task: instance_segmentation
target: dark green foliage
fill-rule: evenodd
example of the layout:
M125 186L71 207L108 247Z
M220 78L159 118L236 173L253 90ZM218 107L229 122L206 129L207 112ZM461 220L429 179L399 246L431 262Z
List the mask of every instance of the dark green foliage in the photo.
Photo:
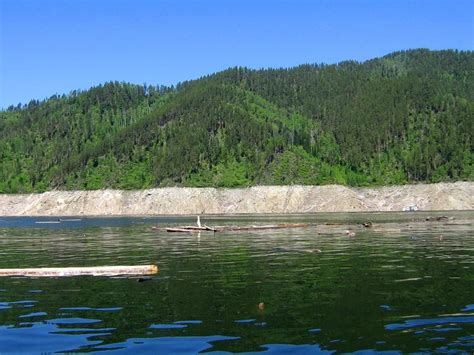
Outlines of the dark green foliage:
M175 88L140 86L114 82L63 97L54 96L42 102L33 101L22 107L12 107L0 113L0 192L28 192L52 189L88 189L111 188L136 189L157 186L206 186L229 187L259 184L322 184L337 183L357 186L464 180L474 180L474 156L472 138L474 118L474 52L413 50L395 53L363 63L345 62L334 65L304 65L290 69L251 70L244 68L233 68L201 79L180 84Z

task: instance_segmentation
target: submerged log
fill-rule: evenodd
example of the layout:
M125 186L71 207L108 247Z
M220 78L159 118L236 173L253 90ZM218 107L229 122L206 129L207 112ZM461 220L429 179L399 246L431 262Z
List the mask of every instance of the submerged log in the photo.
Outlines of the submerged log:
M155 265L141 265L139 266L112 266L90 267L41 268L10 269L0 269L0 276L20 276L43 277L81 276L84 275L99 276L139 275L147 275L156 274L159 268Z
M299 224L289 224L267 225L256 225L239 227L239 226L221 227L217 227L215 228L219 231L238 231L259 230L268 230L281 229L300 228L304 228L309 226L309 224L301 223ZM222 230L218 229L222 227Z

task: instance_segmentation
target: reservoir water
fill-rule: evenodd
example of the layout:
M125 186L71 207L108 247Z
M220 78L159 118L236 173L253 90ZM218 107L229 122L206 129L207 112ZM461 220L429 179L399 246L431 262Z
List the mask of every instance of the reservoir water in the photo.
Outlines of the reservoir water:
M474 353L474 212L438 213L370 213L275 216L203 216L200 222L210 225L238 225L307 222L315 225L299 229L193 234L175 234L152 230L152 226L175 226L195 223L195 217L66 218L0 217L0 268L158 264L160 272L152 277L80 277L48 278L0 277L0 353L91 352L130 353L267 352L271 353L406 352ZM372 222L371 228L361 226L366 221ZM347 235L347 229L356 233L352 238Z

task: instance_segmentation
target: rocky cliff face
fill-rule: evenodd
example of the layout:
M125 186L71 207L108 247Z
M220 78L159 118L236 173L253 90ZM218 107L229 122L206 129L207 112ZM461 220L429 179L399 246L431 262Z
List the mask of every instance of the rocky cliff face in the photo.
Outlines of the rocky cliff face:
M474 182L457 182L453 183L425 184L386 187L376 188L351 188L337 185L317 186L261 186L233 189L197 188L165 188L134 191L108 190L86 191L52 191L39 194L0 195L0 216L25 216L52 215L56 216L75 215L101 216L106 215L158 215L265 213L299 213L332 212L395 211L400 211L407 206L415 205L421 210L474 210Z

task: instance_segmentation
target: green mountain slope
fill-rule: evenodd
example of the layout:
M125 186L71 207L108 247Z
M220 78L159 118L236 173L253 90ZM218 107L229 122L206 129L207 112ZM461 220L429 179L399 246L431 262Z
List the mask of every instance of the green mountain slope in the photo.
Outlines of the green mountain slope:
M71 189L123 188L128 189L175 185L192 186L245 186L257 184L318 184L337 183L353 185L397 184L422 181L432 182L474 179L474 158L472 136L474 129L474 52L413 50L395 53L362 63L345 62L334 65L304 65L289 69L252 70L245 68L235 68L169 88L140 86L113 82L88 90L8 109L0 112L0 192L41 191L54 188Z

